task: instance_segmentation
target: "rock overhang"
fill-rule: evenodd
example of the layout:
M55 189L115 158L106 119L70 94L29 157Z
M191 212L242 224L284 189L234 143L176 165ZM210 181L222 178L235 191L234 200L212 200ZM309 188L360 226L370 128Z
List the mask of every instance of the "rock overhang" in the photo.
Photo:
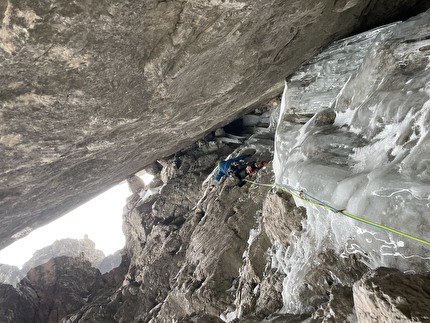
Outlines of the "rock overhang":
M1 247L63 214L159 158L174 153L210 131L233 120L252 106L279 94L283 86L283 79L321 48L333 40L380 22L383 12L388 20L410 8L424 7L424 1L319 1L293 1L274 3L270 6L262 1L250 4L237 1L221 2L216 1L160 2L155 1L119 3L112 1L101 3L43 3L39 1L10 1L0 1L1 38L0 145L2 152L0 185Z

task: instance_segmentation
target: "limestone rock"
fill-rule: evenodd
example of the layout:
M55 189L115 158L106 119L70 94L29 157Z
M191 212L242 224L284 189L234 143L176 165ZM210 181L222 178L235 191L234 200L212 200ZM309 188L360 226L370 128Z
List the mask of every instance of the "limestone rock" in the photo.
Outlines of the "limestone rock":
M264 211L265 216L263 219L264 228L271 242L281 241L285 244L290 244L289 237L292 232L300 232L302 229L302 221L306 219L306 211L304 207L296 207L293 198L285 192L278 190L277 194L269 194L264 203Z
M96 265L97 264L92 263L93 266L99 269L102 274L106 273L119 266L121 262L122 258L121 250L119 250L114 253L105 257L101 262Z
M135 175L133 175L127 178L128 187L133 194L137 194L142 191L145 190L146 186L142 179Z
M2 323L10 323L21 322L25 323L30 322L35 322L35 318L36 308L27 297L17 290L12 286L7 284L0 284L0 319Z
M352 314L353 310L351 289L353 284L368 268L354 256L347 258L339 257L333 249L327 249L311 256L307 260L311 269L307 271L300 271L304 278L305 283L295 286L305 313L310 313L321 305L326 304L313 315L313 320L317 321L322 317L327 318L335 313L338 319ZM274 262L278 261L278 257L288 257L288 248L292 245L297 246L301 234L306 234L306 208L296 206L292 197L282 190L278 191L267 195L264 205L263 229L273 246L277 246L277 252L282 255L272 255ZM286 269L277 271L278 277L286 278ZM279 294L286 287L282 286L278 290ZM274 264L275 268L282 265Z
M182 322L187 323L223 323L224 321L219 318L219 317L211 315L205 314L201 315L193 315L189 317L183 319Z
M136 321L171 322L173 318L180 321L195 320L213 320L228 308L234 309L234 301L239 281L239 273L243 265L242 256L248 245L249 234L261 214L262 204L268 190L245 186L241 188L227 180L215 187L214 180L216 161L224 158L232 152L233 148L225 144L212 142L199 142L190 149L182 151L160 162L167 170L174 167L174 176L164 176L165 183L161 189L141 196L135 194L129 198L124 217L124 230L127 234L125 252L131 260L129 268L121 287L102 302L88 304L80 311L68 317L67 322L102 321L104 317L116 316L126 321ZM270 247L268 240L258 239L262 242L254 245L249 252L251 256L250 268L263 280L266 264L265 250ZM267 306L265 313L280 307L280 279L275 300L268 299L259 303L261 307ZM270 166L256 174L266 181L271 181L273 176ZM263 151L257 152L255 158L270 157ZM257 146L260 139L256 138L252 141ZM268 150L272 145L263 148ZM267 287L265 293L270 294ZM243 286L249 286L243 281Z
M308 322L309 315L305 314L274 314L269 318L270 322L277 323L297 323ZM261 318L249 316L244 318L234 320L234 323L258 323L262 322Z
M354 306L352 288L349 286L344 286L336 284L331 288L329 292L330 294L328 302L322 304L313 314L309 321L310 323L323 322L344 322L355 321L356 318L354 310Z
M4 264L0 264L0 283L4 284L8 284L14 286L21 280L24 276L21 271L17 266L13 266Z
M102 274L110 271L120 265L122 256L120 250L106 257L102 251L95 249L95 243L86 236L84 239L62 239L56 241L51 245L36 251L31 258L23 266L21 270L17 266L0 265L0 283L9 284L15 287L21 279L23 279L29 270L45 263L54 258L62 256L73 257L80 257L89 261L93 267L98 268Z
M108 285L102 281L102 277L99 271L91 266L87 260L80 258L59 257L50 260L46 263L30 270L25 278L18 284L16 289L10 285L0 284L0 322L58 322L60 319L82 307L94 292L102 288L108 289Z
M0 70L2 82L0 88L0 148L1 152L0 181L0 245L4 246L25 235L35 228L47 223L155 161L188 146L197 139L244 114L249 107L279 94L283 85L283 79L317 51L334 39L388 20L412 9L422 9L429 5L425 0L331 1L294 0L273 2L207 1L198 0L162 2L150 0L142 2L70 2L22 0L0 0Z
M154 162L144 168L145 172L155 176L155 175L159 174L162 168L162 167L158 162Z
M353 286L355 308L359 322L430 322L430 274L406 274L392 268L387 268L381 267L367 274Z
M239 189L234 179L228 178L218 184L214 182L216 160L241 153L240 147L232 153L234 145L225 144L226 139L213 136L214 141L201 141L166 158L167 151L190 143L187 139L217 128L239 111L238 107L251 100L243 97L249 88L238 77L235 84L227 84L237 71L234 66L244 63L240 58L231 62L230 73L218 74L218 69L204 87L199 74L217 62L218 53L213 46L221 48L225 39L232 39L234 32L214 41L210 36L223 34L223 25L228 19L222 15L215 18L216 22L197 35L191 32L179 38L189 22L177 18L173 33L163 34L169 18L160 23L160 39L153 51L137 46L143 43L132 28L137 27L144 35L146 20L152 13L169 8L178 9L178 17L201 18L204 24L213 18L213 12L205 10L206 16L196 16L213 3L200 3L192 10L186 6L197 3L192 1L185 3L157 3L141 16L129 16L127 32L135 36L137 44L128 57L129 48L112 47L97 28L124 27L117 19L140 8L137 4L110 5L106 12L103 4L80 7L76 4L57 4L44 16L46 22L65 22L71 28L79 28L78 20L90 15L95 26L88 35L91 44L83 46L82 51L72 51L74 55L89 54L95 43L121 56L100 56L100 60L83 67L84 73L93 72L82 87L79 67L75 78L66 78L86 100L71 96L71 107L84 110L92 120L78 137L77 150L71 149L53 168L61 169L61 185L54 176L51 183L54 187L69 184L72 192L78 186L66 180L77 171L87 193L97 191L95 183L105 185L113 179L127 177L155 158L163 167L159 175L164 185L158 189L135 190L127 202L124 214L124 229L127 239L122 266L102 277L82 259L53 261L31 273L19 288L26 300L19 299L7 286L5 290L18 305L15 311L26 308L34 320L72 322L140 321L153 323L179 321L219 322L218 317L239 322L260 322L269 316L272 322L299 322L310 317L309 321L344 321L353 316L351 286L367 269L357 256L340 256L329 244L331 237L324 237L314 252L308 252L300 239L306 236L315 242L315 231L326 232L308 222L310 214L294 204L292 198L283 192L249 183ZM337 1L326 6L305 1L299 5L310 5L302 19L312 31L316 22L310 20L321 5L325 11L352 16L356 10L379 15L385 2L372 2L363 10L366 1ZM293 63L299 54L290 51L289 45L272 56L272 47L265 53L256 51L258 67L270 65L270 73L276 74L277 66L290 54ZM254 159L271 160L273 141L271 131L246 141L256 152ZM9 24L11 13L16 11L20 18L19 23L31 24L31 12L15 9L9 1L2 18ZM0 143L19 144L37 161L37 152L32 152L26 138L5 135ZM36 57L37 64L52 60L55 69L57 48L47 46L41 57ZM274 183L270 164L254 177L257 182ZM235 12L239 17L236 32L255 27L239 12ZM93 81L96 75L104 82L113 70L120 72L121 78L105 84ZM36 97L24 94L20 102L24 107L27 99L37 112ZM250 80L264 87L264 74L249 73L253 76ZM289 264L294 246L302 263ZM285 28L276 23L278 16L268 21L268 29ZM61 39L69 30L64 27L55 34L68 45L73 41ZM111 66L122 65L121 60L135 64L136 70L128 66L123 70ZM152 127L142 127L147 121L162 126L155 135ZM7 113L13 114L15 107L13 97L7 102ZM295 301L294 314L279 312ZM79 268L65 278L57 273L57 268L66 273L75 266ZM328 125L332 120L331 113L316 121ZM140 88L139 68L149 86ZM203 52L213 60L201 61L195 55ZM22 317L12 309L7 315L11 320ZM289 40L293 46L303 35L299 32ZM249 9L261 8L261 16L266 17L262 2ZM225 135L236 144L246 139ZM178 61L170 65L169 57L178 53ZM29 48L24 48L13 57L18 60ZM251 130L261 124L248 118ZM407 299L395 298L402 310ZM198 43L184 44L186 37L194 38ZM112 118L109 103L119 109ZM57 303L57 293L69 296ZM217 6L243 5L235 2L228 2ZM265 37L255 39L270 47ZM298 297L288 299L288 293L294 291ZM49 101L42 101L44 109L49 110ZM159 80L157 87L151 88L153 79ZM76 160L83 163L70 171ZM93 69L95 64L103 65L106 69ZM2 46L11 51L10 43L4 42ZM35 211L42 210L43 202L39 202ZM118 121L123 114L132 119ZM427 298L428 291L423 287L420 291ZM64 140L67 149L75 144ZM301 79L302 84L310 84L311 80ZM119 37L115 40L121 44L127 42ZM65 199L73 200L75 195L71 193ZM66 13L70 20L61 21ZM45 198L46 192L41 192L40 199ZM101 19L108 21L100 27ZM94 95L101 103L92 101ZM247 14L255 18L251 9ZM160 141L167 144L160 149ZM53 29L63 24L55 23Z
M294 245L307 230L307 215L303 208L296 206L292 198L283 191L251 184L240 187L228 178L215 185L216 160L239 154L250 147L239 147L232 153L233 147L227 145L198 142L190 149L182 151L166 159L165 167L175 164L175 176L169 178L160 190L146 190L145 195L133 194L127 201L127 206L124 210L124 230L126 234L126 245L122 265L103 276L84 259L58 258L32 270L19 286L19 295L7 286L8 296L0 306L0 311L13 301L17 303L8 312L9 322L24 315L21 311L25 309L29 319L43 322L56 321L67 323L133 321L160 323L176 321L183 322L221 322L219 318L234 322L261 322L269 318L273 322L333 322L355 320L352 293L352 285L367 269L356 256L341 257L332 249L311 256L311 270L304 272L306 284L296 286L306 310L302 313L283 313L286 274L275 260L288 256L288 248ZM256 151L253 158L257 160L268 160L271 152L267 134L257 133L246 141ZM271 162L252 178L258 183L273 183L274 176ZM421 292L427 292L424 286Z
M47 262L51 259L62 256L73 257L81 257L91 262L94 267L98 267L105 257L104 253L101 250L95 249L95 243L86 236L84 239L63 239L55 241L52 245L46 247L36 251L31 259L26 262L23 266L22 271L24 275L31 269Z
M177 176L178 174L178 167L176 163L176 158L173 158L169 160L160 160L157 162L163 166L163 167L160 174L162 182L166 183Z

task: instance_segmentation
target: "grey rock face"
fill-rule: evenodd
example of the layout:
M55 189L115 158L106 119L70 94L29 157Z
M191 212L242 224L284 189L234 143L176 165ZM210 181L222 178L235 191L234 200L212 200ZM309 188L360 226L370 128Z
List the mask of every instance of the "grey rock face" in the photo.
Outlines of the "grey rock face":
M99 297L106 299L105 294L111 295L114 289L118 288L124 277L124 269L128 264L126 260L118 267L106 274L101 275L98 269L94 268L85 257L78 257L74 258L62 256L52 259L45 263L30 270L15 288L10 285L0 284L0 319L1 323L30 322L57 322L78 310L88 302L98 302Z
M95 243L86 236L84 239L62 239L56 241L51 245L36 251L31 259L28 260L23 266L21 270L17 266L0 265L0 282L6 284L16 286L22 278L24 278L29 270L45 263L54 258L62 256L73 257L81 257L81 258L89 261L93 267L99 269L102 274L107 272L119 266L121 262L121 252L118 251L113 254L106 257L102 251L95 248Z
M283 313L286 274L275 260L288 256L288 248L298 244L299 238L309 230L305 208L296 206L291 196L282 191L249 183L240 188L232 177L223 179L220 184L215 184L215 161L229 154L233 149L221 142L200 142L191 149L183 151L162 162L165 167L175 166L175 170L160 190L145 188L144 192L135 193L128 199L124 214L124 230L127 234L124 260L120 267L103 276L83 258L57 258L31 271L18 287L18 292L9 286L0 286L0 313L4 310L7 323L22 318L22 322L125 322L216 322L229 321L249 323L260 322L269 317L272 322L335 322L356 321L352 285L367 269L356 256L340 257L331 249L320 252L309 259L312 268L306 272L305 284L295 286L305 307L310 309L304 313L293 314ZM397 309L384 303L389 295L390 304L397 304L400 310L411 314L412 319L425 318L422 308L428 308L427 275L414 276L382 270L371 276L367 276L354 287L356 311L359 319L371 317L386 321L398 316ZM252 159L261 160L270 159L272 145L268 145L270 134L259 131L248 140L246 148L238 148L233 155L245 152L251 147L257 152ZM270 163L251 179L259 183L273 183L272 163ZM383 297L374 304L366 298L378 297L383 291ZM418 302L415 298L424 299L415 307L409 307L409 302ZM357 309L360 305L367 313L359 314ZM378 305L386 311L380 315Z
M283 78L317 51L334 39L393 17L410 9L428 6L427 1L414 0L354 1L292 1L265 2L214 1L132 2L72 2L0 0L0 71L1 75L0 96L0 148L2 152L0 171L0 245L4 246L35 228L50 221L138 171L155 160L179 150L220 125L234 119L248 107L281 92Z
M102 281L100 272L96 269L91 267L90 263L84 259L78 258L59 257L51 260L44 264L34 268L28 272L26 277L18 285L16 289L9 285L0 284L0 322L58 322L61 318L78 309L86 302L91 294L102 286L106 287Z
M101 262L96 265L94 264L92 265L99 269L102 274L110 272L112 269L118 267L121 263L122 257L121 250L119 250L114 253L103 258Z
M91 294L93 290L98 289L102 285L101 274L96 268L93 268L89 262L82 258L59 257L51 260L44 264L30 270L27 275L18 288L24 294L33 296L32 301L36 308L35 320L41 322L58 322L61 318L83 306L86 300Z
M128 200L125 216L124 230L127 234L126 254L131 258L130 266L121 288L106 297L106 301L87 303L84 308L68 318L65 322L101 322L108 317L114 317L125 321L168 322L175 320L182 322L218 322L219 318L241 322L259 322L272 314L274 322L300 322L311 316L311 312L300 314L278 314L283 306L283 283L285 276L274 261L271 255L280 246L287 247L294 242L304 229L302 225L307 218L303 207L297 208L290 196L281 191L273 192L264 187L248 184L239 188L234 178L227 178L217 185L214 181L213 165L227 146L214 142L201 143L161 163L169 174L160 192L151 194L134 194ZM316 322L321 317L330 317L334 312L339 319L352 315L352 283L360 278L365 268L353 258L341 259L330 250L313 258L314 268L307 276L307 285L301 291L303 299L316 308L327 303L321 311L314 315ZM253 159L266 160L271 158L268 133L259 133L247 141L257 151ZM259 171L253 180L263 183L273 183L273 175L270 162L266 168ZM248 149L237 149L236 154L242 153ZM173 167L176 171L168 172Z
M430 319L430 274L405 274L395 269L382 267L365 275L361 280L354 284L354 300L355 308L359 322L428 322Z
M15 286L24 276L21 271L17 266L13 266L4 264L0 264L0 283L5 284L7 284Z
M239 279L243 253L247 250L249 233L261 215L262 203L268 190L246 187L239 188L233 178L226 178L221 184L214 186L214 168L216 161L231 153L232 148L222 143L221 138L214 138L218 141L200 142L192 148L159 163L164 165L162 172L165 182L159 193L148 188L146 193L134 194L129 198L124 216L124 230L127 234L126 253L132 261L122 287L112 294L102 303L91 303L70 318L66 322L101 321L106 317L118 317L125 321L168 322L175 318L181 321L210 320L219 321L218 316L226 310L234 310L234 300L241 290L248 290L250 286L244 279ZM256 284L263 280L266 260L264 253L271 245L263 235L248 252L252 258L249 262L249 276L254 275ZM253 296L247 313L254 313L255 304L259 298L260 314L283 306L280 300L281 280L273 271L271 282L278 284L277 292L265 287L263 292L272 296L265 299ZM255 159L269 160L271 145L263 147L259 141L266 143L268 135L264 134L252 141L254 146L264 149L256 153ZM263 181L272 181L272 174L269 167L257 173Z
M133 175L128 178L127 179L127 183L130 191L134 194L136 193L137 194L141 191L145 189L145 184L141 178L135 175Z
M35 316L36 308L32 306L31 300L25 296L17 290L12 286L8 284L0 284L0 319L2 323L27 322L35 322Z
M52 245L38 250L34 253L32 258L23 265L22 271L24 275L31 269L47 262L51 259L62 256L73 257L81 257L91 262L94 268L99 266L99 265L105 257L104 253L101 250L95 249L95 243L87 237L83 239L63 239L55 241Z

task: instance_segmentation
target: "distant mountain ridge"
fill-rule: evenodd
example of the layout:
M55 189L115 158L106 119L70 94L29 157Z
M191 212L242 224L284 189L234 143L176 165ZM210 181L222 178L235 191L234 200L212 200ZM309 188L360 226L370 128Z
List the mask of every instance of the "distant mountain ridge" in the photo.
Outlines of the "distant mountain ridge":
M118 266L121 261L121 257L120 250L106 257L102 250L95 249L95 243L85 235L84 239L72 239L70 238L58 240L49 246L36 251L31 259L28 260L23 266L21 270L16 266L12 266L4 264L0 264L0 283L9 284L14 286L26 275L29 270L45 263L54 258L63 256L72 257L80 257L90 262L93 267L99 269L101 273L105 273Z

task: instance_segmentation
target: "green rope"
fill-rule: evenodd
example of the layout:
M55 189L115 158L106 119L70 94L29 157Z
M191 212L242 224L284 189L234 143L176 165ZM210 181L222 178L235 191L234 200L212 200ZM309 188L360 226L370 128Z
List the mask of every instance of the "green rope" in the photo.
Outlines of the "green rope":
M352 214L343 210L339 210L325 202L318 199L302 191L299 191L295 189L285 187L276 183L271 184L259 183L249 180L245 179L245 181L256 185L265 187L278 188L291 195L300 199L304 201L324 208L335 213L340 214L358 221L378 228L419 242L430 246L430 242L426 240L403 232L366 219Z

